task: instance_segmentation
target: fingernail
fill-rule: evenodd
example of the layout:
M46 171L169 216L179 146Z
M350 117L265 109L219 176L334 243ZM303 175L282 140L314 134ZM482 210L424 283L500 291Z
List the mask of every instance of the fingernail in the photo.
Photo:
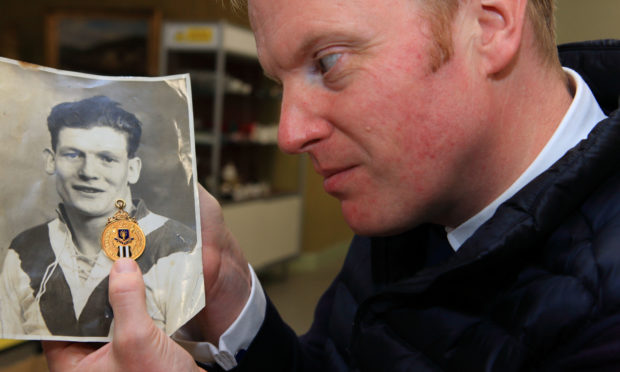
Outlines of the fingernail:
M136 272L137 270L137 265L135 261L129 258L121 258L114 263L114 268L117 273L123 273Z

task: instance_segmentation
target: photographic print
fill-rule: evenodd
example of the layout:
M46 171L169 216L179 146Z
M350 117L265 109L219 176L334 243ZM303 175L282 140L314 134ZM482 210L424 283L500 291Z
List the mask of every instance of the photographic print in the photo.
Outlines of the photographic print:
M188 74L156 78L117 78L56 70L0 58L0 119L3 127L0 139L0 157L2 161L0 233L0 338L110 341L114 326L114 315L108 302L108 275L115 257L134 257L144 274L148 311L157 325L170 335L197 313L204 305L200 234L191 97ZM138 235L130 225L106 231L111 243L102 251L102 236L109 218L122 210L138 223L143 235Z

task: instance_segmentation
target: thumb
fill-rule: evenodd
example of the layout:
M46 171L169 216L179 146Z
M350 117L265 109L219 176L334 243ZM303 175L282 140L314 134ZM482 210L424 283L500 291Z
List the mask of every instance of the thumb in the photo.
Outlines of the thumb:
M114 312L115 332L124 330L128 326L132 328L146 325L150 319L146 311L145 290L144 282L139 268L137 264L134 260L127 258L121 258L115 262L109 276L109 298Z
M157 327L147 312L145 297L145 287L141 272L136 262L128 258L121 258L114 263L109 278L109 298L114 314L114 326L112 346L112 354L116 368L104 370L127 371L146 371L155 372L164 371L168 372L180 370L187 371L203 371L197 367L191 356Z
M159 331L147 312L145 296L145 287L141 272L136 262L128 258L121 258L115 262L109 276L109 298L114 314L113 344L118 357L129 357L128 353L133 355L140 354L135 352L137 348L148 345Z

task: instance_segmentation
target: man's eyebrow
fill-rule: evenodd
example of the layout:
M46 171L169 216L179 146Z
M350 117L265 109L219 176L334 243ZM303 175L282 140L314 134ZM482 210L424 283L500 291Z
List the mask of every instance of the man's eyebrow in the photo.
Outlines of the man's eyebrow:
M294 66L299 64L310 56L310 57L314 57L315 51L313 50L320 41L324 39L333 35L322 32L317 32L317 33L306 35L300 42L296 43L291 56L290 56L289 60ZM269 79L277 83L279 85L283 85L279 78L270 73L263 68L263 74Z
M58 151L68 151L83 152L82 150L71 146L62 146L57 148Z
M118 158L118 154L115 153L107 150L101 150L103 151L98 151L96 154L99 156L107 156L111 157Z
M334 44L351 45L357 45L361 42L360 35L354 34L344 29L340 29L322 30L306 35L297 45L299 45L295 52L294 58L304 58L309 54L314 58L319 51L316 51L317 45L327 40L330 42L325 46Z
M304 57L308 54L310 50L314 49L316 44L317 44L323 39L329 35L322 33L317 33L308 35L300 41L299 46L295 51L295 57L299 58Z
M293 52L292 61L298 61L306 59L309 56L313 58L316 53L314 50L319 42L324 39L328 37L328 35L322 32L314 33L315 34L306 35L297 45Z

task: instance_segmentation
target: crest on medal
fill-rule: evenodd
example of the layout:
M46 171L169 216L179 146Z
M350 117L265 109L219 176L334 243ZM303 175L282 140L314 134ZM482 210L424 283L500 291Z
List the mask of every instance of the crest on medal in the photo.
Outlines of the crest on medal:
M113 216L109 218L101 238L101 246L106 255L113 260L125 257L136 260L144 252L145 246L145 236L136 219L131 217L124 209L126 205L124 201L120 199L116 201L115 205L118 210Z

